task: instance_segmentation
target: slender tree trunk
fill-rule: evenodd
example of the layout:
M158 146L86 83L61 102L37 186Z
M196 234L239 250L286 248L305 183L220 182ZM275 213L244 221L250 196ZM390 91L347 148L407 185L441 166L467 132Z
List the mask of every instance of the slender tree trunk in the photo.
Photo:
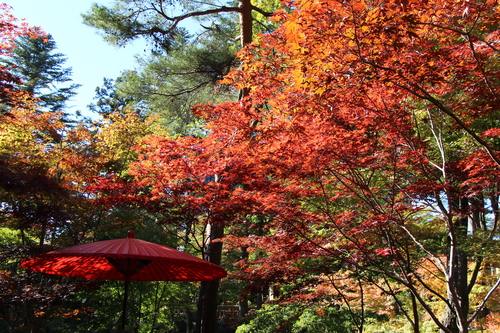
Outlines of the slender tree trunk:
M240 27L241 41L242 47L252 42L253 35L252 26L253 25L252 18L252 7L251 0L239 0L240 14Z
M246 295L239 301L239 305L238 318L241 319L243 318L247 315L249 307L248 304L248 298ZM247 247L241 247L240 256L240 260L243 260L248 258L248 254Z
M450 272L450 280L448 283L448 293L451 307L447 307L443 322L448 331L454 333L464 333L468 332L468 325L467 321L469 306L468 277L468 256L466 250L459 245L467 238L468 216L457 218L453 224L455 240L451 241L452 253L450 260L451 269ZM465 211L468 207L468 202L467 198L457 199L459 211ZM452 301L455 296L457 301Z
M413 332L415 333L419 333L420 331L420 321L418 307L418 303L413 293L410 293L411 301L412 305L413 317L413 324L412 322L413 328Z
M219 281L210 281L201 283L198 305L198 316L196 322L195 333L215 333L217 322L217 296L219 285ZM253 35L252 26L252 7L251 0L239 0L240 14L240 30L242 47L252 42ZM209 242L206 253L209 261L218 265L220 264L222 255L222 242L212 243L211 241L215 239L222 238L224 234L224 225L210 225L210 233ZM249 93L246 89L240 92L240 99L244 97Z
M447 307L443 323L451 333L464 333L468 332L467 321L467 317L469 305L467 290L467 256L463 253L457 253L453 261L453 268L455 276L450 283L453 284L448 288L454 288L455 291L458 298L458 304L452 304L452 307ZM449 296L450 300L453 296ZM461 250L456 252L462 252Z
M217 294L219 285L219 281L217 280L215 281L205 281L201 283L200 292L200 296L198 304L198 314L197 321L194 332L197 333L215 333L217 326Z
M198 314L194 333L215 333L217 325L217 308L218 302L217 300L219 284L219 280L213 281L205 281L201 283L198 304ZM222 256L222 242L213 242L213 240L222 238L224 235L224 225L222 224L211 224L209 227L209 235L205 253L206 258L203 259L215 264L220 265Z
M245 45L252 43L253 33L252 7L251 0L239 0L240 14L239 13L240 20L240 27L241 45L242 49ZM241 100L250 93L248 88L245 88L240 91L239 99Z

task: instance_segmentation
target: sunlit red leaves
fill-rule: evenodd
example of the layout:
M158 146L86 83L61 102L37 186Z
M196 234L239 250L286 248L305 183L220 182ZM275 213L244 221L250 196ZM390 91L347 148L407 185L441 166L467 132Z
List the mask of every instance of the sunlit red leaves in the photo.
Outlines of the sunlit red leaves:
M314 136L311 132L318 131L319 142L340 143L337 149L331 149L337 156L322 154L325 160L340 160L345 153L344 161L352 160L355 166L387 160L391 151L365 145L374 133L381 135L379 139L380 147L394 147L393 153L400 154L396 165L402 168L417 168L428 163L429 159L422 151L423 143L417 143L408 118L390 117L398 114L402 115L409 97L427 99L436 104L435 96L446 96L446 102L438 101L436 106L461 117L477 117L497 109L496 84L497 68L493 65L496 51L490 41L497 40L495 28L498 14L495 1L479 3L441 1L369 2L358 1L344 2L298 2L292 5L298 9L286 15L280 14L285 24L278 32L259 41L260 51L252 49L242 52L244 66L236 75L238 83L246 81L247 86L259 87L259 94L250 98L269 98L265 105L271 112L262 112L264 121L256 125L254 133L260 144L268 145L262 154L260 150L261 165L282 165L282 173L288 165L290 175L295 171L288 161L298 161L304 176L310 164L303 163L308 157L323 168L327 165L315 153L315 147L308 146ZM324 114L342 114L338 105L345 105L344 119L338 119L336 128ZM336 101L333 106L320 105L317 101L323 97ZM316 113L325 123L317 127L311 114ZM373 111L355 117L356 108ZM331 141L327 141L328 132L334 132L337 137ZM295 132L298 139L281 134ZM279 69L266 72L270 64ZM370 158L363 160L364 148ZM218 119L217 124L223 124L226 119ZM303 131L303 127L314 129L310 132ZM305 137L309 138L307 143L299 142ZM340 121L351 125L343 128ZM413 183L418 184L421 180L413 178ZM348 164L336 166L343 170ZM411 147L414 152L399 147ZM290 151L296 151L296 156L290 156ZM429 193L430 187L421 191Z
M485 192L486 196L497 196L499 193L497 188L498 180L500 176L500 171L497 166L486 152L481 150L475 152L462 161L460 165L467 177L467 178L462 184L463 190L470 196L475 196Z
M0 55L5 56L9 55L15 46L15 40L18 36L23 35L30 35L34 37L38 37L43 33L37 28L30 27L25 21L20 21L10 13L11 7L5 3L0 3L0 21L2 22L0 25Z
M256 177L256 172L253 165L246 162L243 156L237 156L230 150L223 150L216 141L185 138L174 140L152 136L137 148L141 154L137 163L133 163L129 173L136 180L132 183L118 182L111 179L103 179L102 185L108 184L109 193L115 196L116 200L132 200L135 195L137 201L157 212L164 212L166 216L173 216L181 222L183 217L190 216L195 219L201 218L216 222L236 221L238 217L251 213L265 213L276 208L280 201L280 195L268 190L275 188L278 192L280 185L265 177ZM175 214L168 213L175 210Z
M0 3L0 56L5 57L11 56L12 51L15 47L15 42L16 38L22 35L26 35L34 37L38 37L43 34L39 29L30 27L26 22L20 21L10 13L11 7L4 3ZM2 65L0 68L0 101L7 106L25 106L24 103L25 99L29 98L29 94L26 93L15 88L15 84L19 82L19 78L12 75L9 68ZM1 110L0 117L4 114L6 110Z
M496 98L489 88L495 81L497 69L489 59L496 54L493 44L486 41L496 39L494 22L498 21L498 14L494 9L496 5L493 1L481 4L464 1L453 2L436 0L427 2L409 1L405 3L369 1L329 2L293 2L298 9L285 16L284 26L272 37L262 38L260 45L273 54L279 54L280 61L287 64L279 66L279 71L270 70L274 81L290 82L288 92L301 87L314 94L320 95L333 90L337 91L335 98L341 98L344 93L349 94L350 84L363 80L366 85L374 84L393 85L393 89L427 98L434 94L441 96L454 92L457 85L461 85L477 100L475 104L457 102L449 108L460 114L473 115L486 112L489 108L479 105L482 99L490 99L490 105ZM260 68L272 62L267 56L258 56L251 49L241 54L248 62L239 74L261 87L264 82L264 92L277 90L271 81L263 82L265 76Z
M250 225L247 216L266 216L267 222L260 236L226 237L226 245L249 247L254 261L242 261L240 276L257 281L300 276L303 261L322 258L328 261L340 260L350 269L365 269L408 285L419 267L425 268L420 260L426 251L420 237L440 253L444 246L438 240L446 231L447 221L465 213L457 210L440 216L440 228L421 228L417 225L424 219L426 204L447 195L448 200L479 194L483 188L496 189L498 167L462 129L484 134L495 145L497 123L480 117L489 115L493 120L498 109L497 23L499 14L496 2L442 1L292 1L293 11L279 13L283 25L275 33L266 35L240 53L242 64L225 81L250 92L242 101L198 107L198 113L208 121L209 133L205 139L183 138L176 140L152 137L141 147L139 161L131 167L130 175L134 177L131 197L157 212L174 212L175 219L196 218L212 222L223 221L234 234ZM121 187L111 187L117 194Z
M468 191L468 195L476 195L486 187L494 189L498 166L479 149L457 149L450 153L452 157L436 154L439 136L455 134L462 125L448 117L442 122L415 117L416 111L427 110L430 117L455 116L463 120L463 124L474 125L474 120L498 109L496 51L489 40L496 41L497 4L493 2L476 3L445 1L366 2L361 1L327 2L298 1L293 3L296 10L279 15L284 24L276 33L260 39L256 49L249 48L241 52L244 65L231 77L238 87L254 88L241 106L254 108L241 114L254 114L257 123L250 127L248 117L239 124L231 105L217 106L212 129L231 123L233 133L251 134L251 140L232 134L233 152L240 148L248 163L253 163L258 174L271 176L282 183L285 191L312 214L306 218L312 230L320 230L321 221L332 221L331 234L344 234L344 241L303 233L319 246L331 244L346 251L345 258L334 252L330 253L355 265L381 271L404 283L412 275L411 260L401 259L403 255L417 255L420 249L410 239L419 232L410 235L402 228L415 219L420 208L414 204L419 200L433 200L439 194L448 193L452 200ZM269 251L269 259L258 258L268 275L273 256L282 250L253 238L255 247ZM298 221L284 218L271 229L277 240L281 230L292 230L286 226ZM335 207L355 203L362 214L338 214ZM441 132L430 135L439 123ZM458 165L453 159L463 159ZM472 131L484 132L480 127ZM496 135L493 130L486 135Z

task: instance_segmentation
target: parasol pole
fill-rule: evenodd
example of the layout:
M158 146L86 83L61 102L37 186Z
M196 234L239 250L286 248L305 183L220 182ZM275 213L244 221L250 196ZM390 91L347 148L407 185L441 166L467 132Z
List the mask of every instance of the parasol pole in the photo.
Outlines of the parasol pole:
M119 329L119 325L125 330L129 287L131 279L145 281L209 281L225 277L228 273L221 267L180 251L157 244L135 239L134 231L129 231L126 239L115 239L77 245L62 249L52 251L25 259L20 263L23 268L48 274L89 279L106 280L125 280L124 290L122 325L119 317L113 324ZM144 268L151 263L152 269ZM142 275L135 276L138 272Z

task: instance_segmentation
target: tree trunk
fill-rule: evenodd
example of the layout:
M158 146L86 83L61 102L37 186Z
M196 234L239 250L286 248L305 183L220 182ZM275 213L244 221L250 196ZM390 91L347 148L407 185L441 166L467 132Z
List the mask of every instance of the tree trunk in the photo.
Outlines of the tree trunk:
M248 44L252 43L253 33L252 6L251 0L240 0L239 3L240 12L239 16L240 20L240 26L241 46L243 47ZM248 95L250 91L249 88L243 88L240 92L239 100L243 99L244 97Z
M242 299L239 302L239 306L238 317L240 320L244 318L247 314L249 309L248 302L248 298L245 294ZM240 260L244 260L248 258L248 254L247 247L241 247L240 256Z
M414 294L412 293L410 293L411 301L412 305L413 317L413 322L412 324L414 333L419 333L420 331L420 321L418 307L418 303Z
M252 42L253 35L252 26L253 25L252 18L252 7L251 0L239 0L240 15L240 23L241 45L242 47Z
M467 320L469 307L468 276L468 256L466 250L460 246L467 236L468 216L456 218L453 224L453 232L455 239L451 241L452 252L453 256L450 259L450 280L448 283L448 298L452 307L447 307L443 322L444 326L452 333L463 333L468 332L468 325ZM466 211L469 205L467 198L457 199L458 203L458 211ZM456 302L453 301L453 292L456 296Z
M215 333L217 322L217 297L219 281L209 281L201 283L198 305L198 316L196 322L195 333ZM252 26L252 7L251 0L239 0L240 14L240 30L242 47L252 42L253 35ZM224 224L219 225L210 225L210 232L209 243L207 247L206 255L209 261L215 264L220 265L222 254L222 242L212 243L214 239L222 238L224 234ZM248 90L243 90L240 94L240 99L248 94Z
M219 284L219 280L213 281L205 281L201 283L198 304L198 312L194 333L215 333L217 325L217 308L218 302L217 300ZM209 227L209 235L206 246L205 257L204 259L220 266L222 254L222 242L213 242L213 240L221 238L224 236L224 224L211 224Z

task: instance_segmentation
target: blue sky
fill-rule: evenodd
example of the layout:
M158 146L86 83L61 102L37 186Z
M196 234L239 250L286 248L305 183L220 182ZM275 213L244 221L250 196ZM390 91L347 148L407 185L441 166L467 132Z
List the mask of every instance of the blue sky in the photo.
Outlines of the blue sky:
M58 51L67 57L66 67L72 67L73 71L72 78L74 82L82 85L78 90L78 94L68 104L70 112L79 110L86 115L93 115L86 110L86 106L91 103L94 96L96 87L102 85L103 77L116 78L122 71L136 67L135 54L144 54L144 43L138 42L124 48L118 48L108 45L97 33L96 29L87 26L82 23L81 14L88 11L93 3L107 4L111 2L104 0L10 0L6 3L13 8L12 12L17 19L24 19L32 26L39 26L46 32L51 34L57 46Z

